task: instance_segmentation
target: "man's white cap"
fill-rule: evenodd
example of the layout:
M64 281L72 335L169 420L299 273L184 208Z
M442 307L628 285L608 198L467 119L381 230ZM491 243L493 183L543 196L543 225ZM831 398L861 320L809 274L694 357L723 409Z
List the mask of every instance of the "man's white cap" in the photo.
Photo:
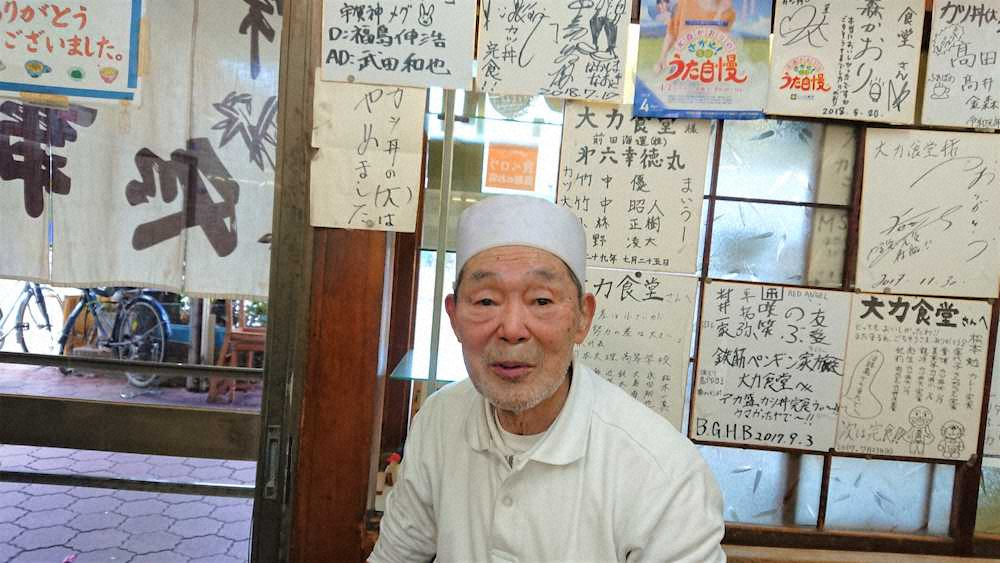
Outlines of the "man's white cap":
M586 276L586 235L579 218L566 208L536 197L504 195L486 198L467 208L459 218L457 244L457 271L461 272L466 262L475 255L491 248L516 245L534 247L548 252L563 260L583 287Z

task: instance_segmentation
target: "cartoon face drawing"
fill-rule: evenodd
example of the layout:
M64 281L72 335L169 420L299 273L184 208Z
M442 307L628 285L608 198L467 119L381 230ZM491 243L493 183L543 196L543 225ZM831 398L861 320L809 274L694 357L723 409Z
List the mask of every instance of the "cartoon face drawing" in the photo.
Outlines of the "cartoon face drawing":
M933 415L929 408L924 406L917 406L912 409L909 414L909 421L912 426L922 428L929 426L933 420Z
M941 433L944 438L950 440L956 440L961 439L964 435L964 426L960 423L953 420L949 420L941 427Z

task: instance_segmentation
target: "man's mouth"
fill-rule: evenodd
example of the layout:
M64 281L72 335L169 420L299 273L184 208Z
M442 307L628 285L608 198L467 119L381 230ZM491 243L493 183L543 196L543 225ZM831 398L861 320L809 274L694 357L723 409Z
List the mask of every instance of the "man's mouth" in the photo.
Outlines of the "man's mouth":
M533 369L534 365L524 362L502 361L500 362L494 362L490 364L491 371L499 377L508 381L516 381L528 374Z

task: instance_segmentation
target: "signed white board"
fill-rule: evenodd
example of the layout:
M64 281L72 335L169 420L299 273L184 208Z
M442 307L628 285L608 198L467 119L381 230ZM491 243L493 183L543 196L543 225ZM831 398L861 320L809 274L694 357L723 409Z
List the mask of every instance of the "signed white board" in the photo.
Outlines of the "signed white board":
M998 58L998 33L1000 29L1000 0L938 0L934 3L921 122L929 125L1000 129L1000 62Z
M935 131L868 129L858 245L857 288L871 291L976 297L997 297L1000 251L997 246L1000 229L999 165L1000 153L1000 135Z
M601 0L590 2L571 0L549 0L545 2L526 2L522 0L491 0L480 3L477 89L492 94L540 95L621 103L626 73L626 54L631 4L625 0Z
M636 399L663 416L677 428L681 429L698 282L697 278L640 271L587 268L587 287L597 297L597 310L588 338L577 350L578 359L610 381L617 384Z
M924 7L924 0L796 0L776 2L767 113L776 114L910 124L914 122Z
M851 311L847 358L836 444L837 451L869 454L944 459L967 459L976 452L982 404L991 309L989 302L899 295L865 294L854 294Z
M833 447L847 335L847 315L851 298L849 293L730 282L713 282L705 285L692 420L690 438L706 441L823 451Z
M630 118L631 106L570 102L565 107L557 203L574 211L582 220L588 236L588 262L591 266L694 273L698 251L702 204L711 135L710 122L701 120L676 120L661 118Z

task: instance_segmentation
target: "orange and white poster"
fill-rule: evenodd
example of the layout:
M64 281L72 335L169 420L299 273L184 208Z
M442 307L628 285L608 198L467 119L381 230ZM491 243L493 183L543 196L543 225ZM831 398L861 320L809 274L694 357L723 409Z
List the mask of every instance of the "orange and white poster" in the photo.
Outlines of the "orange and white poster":
M534 191L538 157L538 147L496 143L489 145L487 160L486 179L485 183L486 187L530 191Z

